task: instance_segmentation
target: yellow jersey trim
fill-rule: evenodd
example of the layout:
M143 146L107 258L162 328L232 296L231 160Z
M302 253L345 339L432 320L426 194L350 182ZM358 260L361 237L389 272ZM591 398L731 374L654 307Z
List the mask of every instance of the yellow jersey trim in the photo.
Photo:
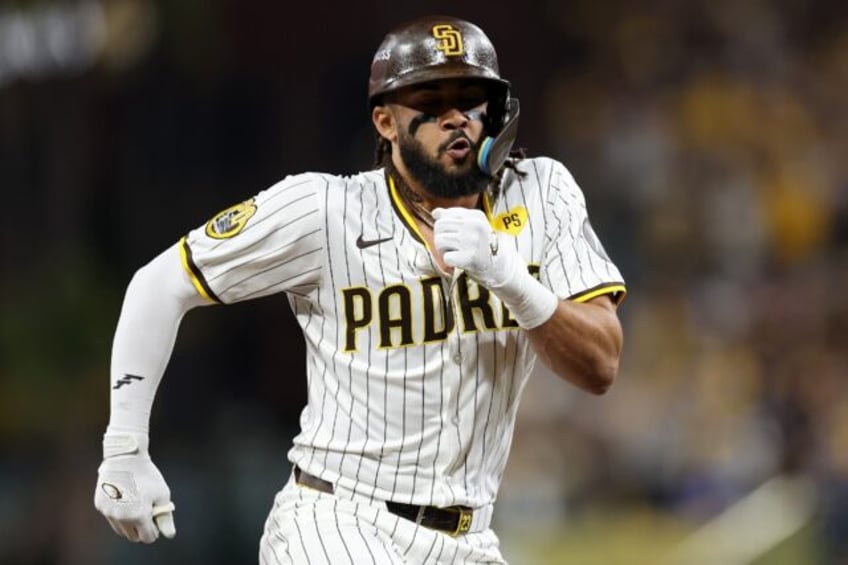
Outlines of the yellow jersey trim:
M618 296L614 297L614 301L617 305L622 302L627 292L626 287L622 284L613 284L615 285L605 286L591 290L570 299L573 301L580 303L586 302L601 295L610 294L618 294Z
M389 173L388 177L390 194L395 207L410 230L412 230L414 235L429 249L429 246L426 240L421 233L415 220L411 214L406 208L398 193L393 177Z
M191 256L191 251L188 245L186 236L183 236L179 243L180 253L182 265L197 292L204 298L213 302L221 302L208 285L196 265L195 265Z

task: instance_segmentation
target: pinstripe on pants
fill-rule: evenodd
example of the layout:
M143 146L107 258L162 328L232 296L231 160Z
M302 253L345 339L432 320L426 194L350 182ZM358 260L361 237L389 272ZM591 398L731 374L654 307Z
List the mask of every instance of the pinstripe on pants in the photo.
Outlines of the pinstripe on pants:
M370 503L366 497L356 497L352 500L319 492L296 484L291 479L275 498L274 505L267 519L260 546L259 561L261 565L305 564L357 564L392 565L408 563L423 564L473 563L506 564L498 549L499 541L491 529L456 537L422 527L391 514L381 502Z

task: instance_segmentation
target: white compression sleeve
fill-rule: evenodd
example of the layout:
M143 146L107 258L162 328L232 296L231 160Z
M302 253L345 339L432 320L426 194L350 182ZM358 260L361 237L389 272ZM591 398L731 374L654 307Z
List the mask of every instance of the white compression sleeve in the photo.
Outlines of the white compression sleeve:
M156 390L170 358L181 319L188 310L196 306L209 303L197 293L182 265L179 248L176 243L136 272L127 288L120 316L114 336L111 361L111 410L108 432L130 431L148 433L150 414Z

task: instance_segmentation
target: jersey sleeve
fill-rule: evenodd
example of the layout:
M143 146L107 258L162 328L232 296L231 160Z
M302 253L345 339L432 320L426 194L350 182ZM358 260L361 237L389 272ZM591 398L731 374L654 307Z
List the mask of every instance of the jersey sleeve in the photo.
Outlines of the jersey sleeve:
M320 280L324 258L323 197L329 181L316 174L307 173L288 177L252 198L221 211L206 223L189 232L180 242L182 262L199 294L214 302L231 303L281 292L305 293Z
M546 196L546 244L543 274L549 286L560 298L583 302L604 294L610 294L618 304L627 292L623 277L605 250L590 222L584 195L569 171L560 163L552 160Z

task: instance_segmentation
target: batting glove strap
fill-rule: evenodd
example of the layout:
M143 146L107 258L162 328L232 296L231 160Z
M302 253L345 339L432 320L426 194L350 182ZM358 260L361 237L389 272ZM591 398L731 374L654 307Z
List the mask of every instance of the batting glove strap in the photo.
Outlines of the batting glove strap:
M520 327L527 330L533 329L541 325L553 316L559 304L559 300L557 296L543 285L527 271L526 265L516 265L512 272L512 276L502 286L489 287L500 299L510 312Z
M127 432L108 432L104 434L102 443L103 449L103 458L106 459L116 456L134 454L142 452L147 453L149 442L148 434Z

